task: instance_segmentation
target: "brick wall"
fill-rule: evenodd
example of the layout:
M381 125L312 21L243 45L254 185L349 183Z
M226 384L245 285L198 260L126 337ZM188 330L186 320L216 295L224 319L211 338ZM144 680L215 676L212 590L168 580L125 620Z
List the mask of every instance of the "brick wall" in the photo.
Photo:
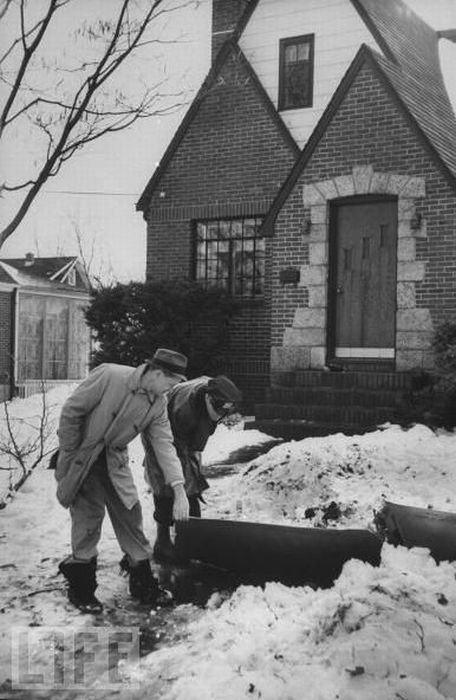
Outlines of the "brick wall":
M260 207L264 213L295 160L296 151L283 135L263 102L251 77L240 58L232 54L212 87L208 88L205 98L159 183L150 202L149 221L182 220L206 216L254 214Z
M423 218L423 232L416 239L416 260L425 262L424 279L415 283L416 307L430 310L433 326L445 318L453 317L456 306L456 195L442 171L372 68L366 64L356 78L317 146L276 221L273 258L275 262L272 277L272 345L277 348L283 345L284 331L289 327L296 308L309 306L305 295L310 291L305 287L285 288L280 285L278 270L289 265L304 265L308 263L308 240L304 224L309 212L304 209L303 188L306 184L325 181L350 174L355 167L371 166L374 172L401 174L425 179L425 196L414 201Z
M12 292L0 290L0 401L9 398L10 384L11 361L12 343L12 302L13 296Z
M147 264L147 278L156 281L176 277L192 277L194 221L207 218L230 218L265 214L284 179L294 162L297 152L291 140L285 137L258 92L256 85L239 57L234 55L228 59L213 87L209 89L198 111L154 192L146 215L148 223ZM265 299L255 304L247 303L232 325L232 350L236 361L245 358L267 361L269 357L270 339L270 294L268 290ZM266 274L266 288L270 288L270 275Z
M192 267L192 222L188 220L173 220L149 224L147 232L147 269L146 273L147 279L155 282L175 278L190 278Z

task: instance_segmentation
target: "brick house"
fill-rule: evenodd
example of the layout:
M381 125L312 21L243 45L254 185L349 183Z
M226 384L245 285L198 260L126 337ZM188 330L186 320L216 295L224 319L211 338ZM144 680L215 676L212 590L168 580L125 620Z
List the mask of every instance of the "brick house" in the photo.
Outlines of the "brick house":
M43 379L48 387L71 381L76 381L86 376L89 360L90 334L83 315L83 310L90 298L90 285L84 270L77 257L63 257L41 258L29 253L23 259L0 259L0 401L16 395L26 396L39 391Z
M228 288L243 301L243 307L232 328L233 365L229 369L258 401L261 382L266 381L268 404L256 406L265 419L293 418L304 422L311 417L336 424L372 423L392 416L393 392L409 386L410 370L433 367L431 337L438 323L454 316L456 300L456 121L441 73L438 48L440 36L408 8L402 0L213 0L212 65L207 77L137 204L147 223L147 277L155 280L183 275ZM446 39L455 39L455 32L445 32Z

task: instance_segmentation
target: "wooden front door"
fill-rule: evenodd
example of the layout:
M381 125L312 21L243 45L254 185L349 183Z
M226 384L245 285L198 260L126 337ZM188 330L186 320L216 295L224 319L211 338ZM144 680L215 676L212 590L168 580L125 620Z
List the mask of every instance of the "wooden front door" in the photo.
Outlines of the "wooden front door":
M335 209L335 222L333 248L336 263L332 281L332 297L334 301L334 354L336 358L377 358L390 359L394 358L395 334L397 219L397 201L360 201L340 204Z

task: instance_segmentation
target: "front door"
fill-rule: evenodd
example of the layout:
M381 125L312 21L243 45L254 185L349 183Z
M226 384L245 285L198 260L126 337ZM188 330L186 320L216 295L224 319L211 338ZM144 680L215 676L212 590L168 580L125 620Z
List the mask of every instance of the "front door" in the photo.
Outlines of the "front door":
M335 254L336 262L333 294L335 319L334 340L334 354L336 358L372 359L394 359L395 333L396 292L397 205L396 201L361 201L339 204L335 210Z

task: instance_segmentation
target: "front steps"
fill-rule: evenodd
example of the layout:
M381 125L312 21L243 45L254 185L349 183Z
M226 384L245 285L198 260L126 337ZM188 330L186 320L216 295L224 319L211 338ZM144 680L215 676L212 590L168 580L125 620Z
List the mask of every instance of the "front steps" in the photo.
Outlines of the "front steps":
M267 393L267 402L255 404L255 420L246 425L246 429L255 428L270 435L288 440L340 432L351 434L373 430L380 424L387 422L394 422L398 417L398 406L401 398L411 387L411 374L388 371L335 371L299 370L301 371L276 373L271 378L271 385Z

